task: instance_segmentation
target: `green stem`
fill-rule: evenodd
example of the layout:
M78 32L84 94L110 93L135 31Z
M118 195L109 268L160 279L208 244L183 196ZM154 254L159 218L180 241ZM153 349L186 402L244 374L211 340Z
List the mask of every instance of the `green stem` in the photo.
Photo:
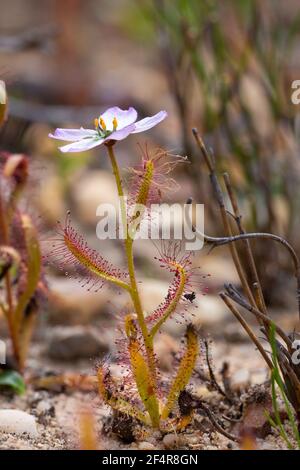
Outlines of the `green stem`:
M116 182L120 203L122 223L124 232L125 242L125 250L127 259L131 290L129 291L136 312L138 321L141 331L146 351L149 368L153 381L154 388L156 389L156 369L154 352L153 347L153 340L148 331L144 316L141 302L136 280L135 274L133 254L133 238L129 236L128 232L127 213L122 182L118 165L115 156L112 145L107 145L108 152Z

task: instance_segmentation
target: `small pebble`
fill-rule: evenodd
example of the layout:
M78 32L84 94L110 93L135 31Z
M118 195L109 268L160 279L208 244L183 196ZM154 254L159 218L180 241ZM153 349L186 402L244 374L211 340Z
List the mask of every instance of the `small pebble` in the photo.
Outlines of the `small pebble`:
M39 415L46 415L46 414L53 417L55 414L55 409L53 405L49 402L45 400L42 400L37 404L36 409L36 413Z
M144 442L140 442L138 446L139 450L155 450L155 446L149 442L143 441Z
M188 439L188 444L192 445L196 445L199 444L199 436L193 435L194 436L189 436Z
M31 415L23 411L11 409L5 410L0 410L0 431L19 435L26 434L30 437L36 438L38 435L35 418Z
M90 358L96 356L103 355L109 351L109 346L106 337L95 328L82 326L78 325L79 326L54 328L52 330L48 348L48 354L52 359L69 361L81 358Z
M163 443L166 449L171 449L178 448L182 442L181 443L181 439L178 435L174 434L166 434L163 439Z

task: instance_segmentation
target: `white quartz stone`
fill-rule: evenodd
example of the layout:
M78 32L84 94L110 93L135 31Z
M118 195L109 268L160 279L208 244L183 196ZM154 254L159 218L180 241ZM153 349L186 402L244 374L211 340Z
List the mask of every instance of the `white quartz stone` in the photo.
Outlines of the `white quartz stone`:
M6 409L4 410L0 410L0 432L12 433L20 435L26 433L30 437L36 438L38 434L35 418L31 415L23 411L11 409Z

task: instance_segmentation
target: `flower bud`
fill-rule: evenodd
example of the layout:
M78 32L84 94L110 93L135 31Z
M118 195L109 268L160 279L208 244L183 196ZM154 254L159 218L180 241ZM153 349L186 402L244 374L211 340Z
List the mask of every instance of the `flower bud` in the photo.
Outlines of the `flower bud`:
M9 156L4 166L3 173L5 177L13 179L17 185L23 185L26 183L28 176L28 159L22 154L14 154Z
M0 80L0 128L4 122L6 118L7 110L7 97L5 83L4 81Z

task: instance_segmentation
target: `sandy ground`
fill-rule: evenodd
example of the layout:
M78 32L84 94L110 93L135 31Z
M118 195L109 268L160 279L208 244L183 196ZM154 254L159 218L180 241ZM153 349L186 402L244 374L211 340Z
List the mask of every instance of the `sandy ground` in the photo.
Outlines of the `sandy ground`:
M168 448L159 433L144 429L137 438L135 442L128 444L123 443L117 436L110 432L109 421L110 410L102 404L96 393L92 391L84 392L69 387L59 388L55 391L43 390L36 390L30 385L25 395L17 397L6 395L0 395L0 408L14 408L23 410L36 417L38 432L38 438L32 439L25 435L19 436L7 433L0 433L0 449L30 449L43 450L58 449L80 449L79 424L80 414L85 406L92 410L97 430L97 438L100 449L163 449ZM249 343L242 343L231 345L221 341L214 343L212 356L217 376L224 359L228 360L230 367L230 374L233 382L232 387L244 399L252 385L264 383L267 377L267 373L262 361ZM183 433L173 435L174 443L170 445L177 449L238 449L239 445L215 430L204 416L196 413L193 421ZM204 398L206 402L211 404L212 409L228 410L221 397L215 392L208 390L201 380L194 376L191 388L196 395ZM256 439L256 449L283 449L287 447L279 436L276 430L272 430L264 439ZM41 347L35 346L30 362L34 365L28 373L36 374L38 368L42 367L46 370L53 370L53 365L40 354ZM91 362L81 361L80 366L61 366L55 372L76 372L79 368L82 373L92 373ZM226 429L230 432L231 424L225 422Z

